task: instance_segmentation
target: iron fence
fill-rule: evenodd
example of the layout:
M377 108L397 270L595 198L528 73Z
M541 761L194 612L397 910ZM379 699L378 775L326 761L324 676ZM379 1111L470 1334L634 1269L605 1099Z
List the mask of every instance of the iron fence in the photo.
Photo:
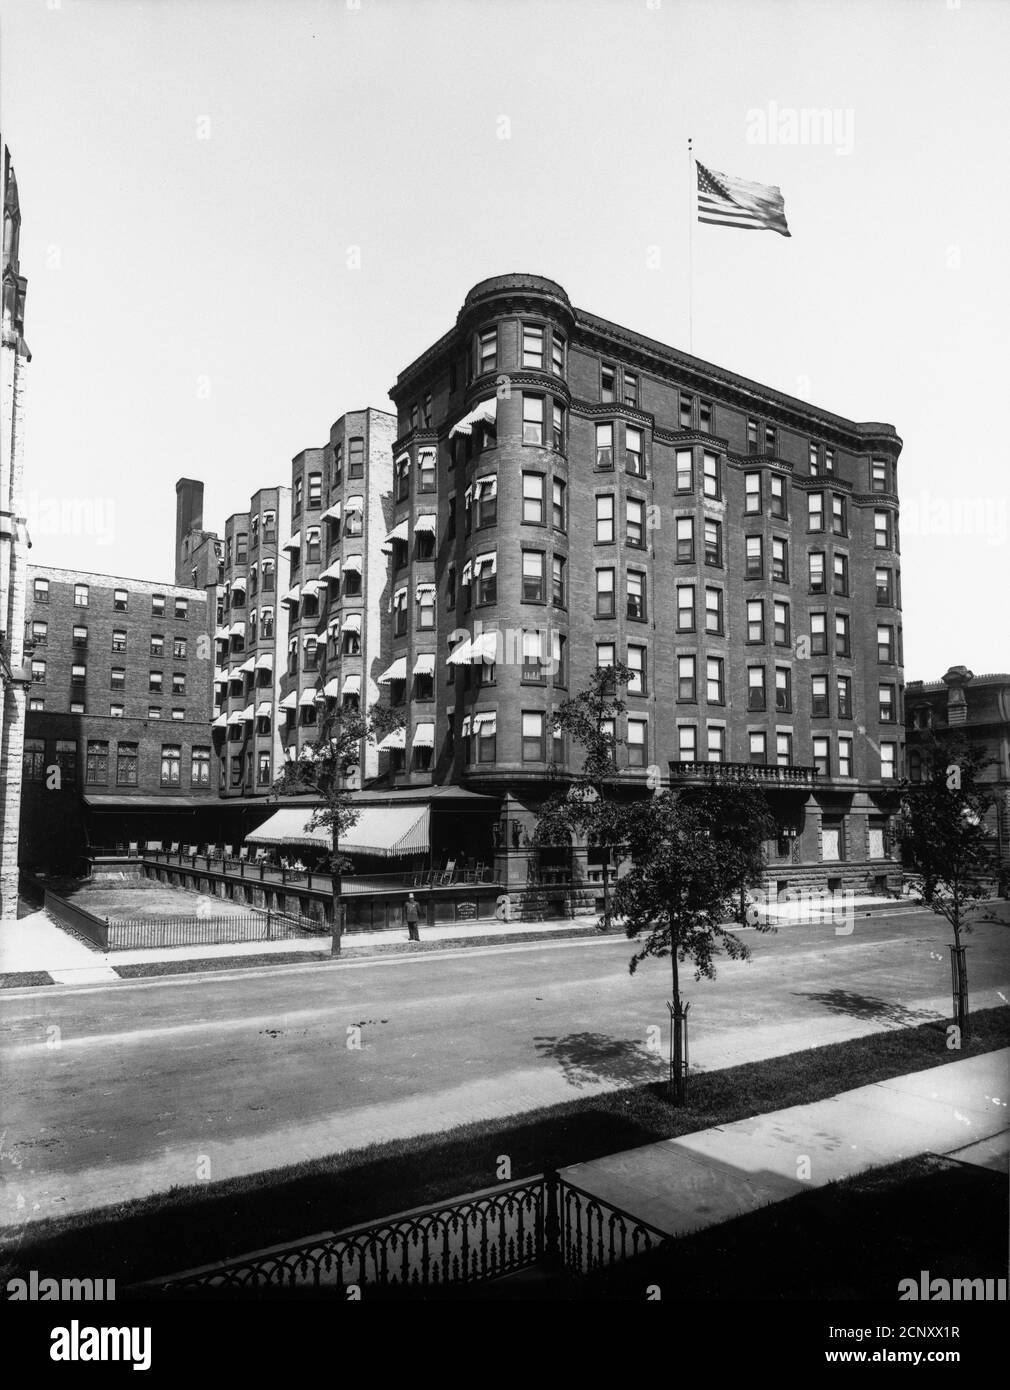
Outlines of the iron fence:
M198 1295L279 1291L340 1294L352 1285L409 1291L478 1283L539 1267L546 1272L576 1280L600 1273L616 1262L665 1247L669 1238L656 1228L567 1182L558 1172L547 1172L432 1206L411 1210L377 1223L363 1225L138 1285L132 1292L144 1294Z
M196 945L232 944L254 941L275 941L300 938L310 935L330 935L331 927L324 920L265 911L261 913L212 916L175 916L166 918L110 920L106 923L108 950L156 948Z

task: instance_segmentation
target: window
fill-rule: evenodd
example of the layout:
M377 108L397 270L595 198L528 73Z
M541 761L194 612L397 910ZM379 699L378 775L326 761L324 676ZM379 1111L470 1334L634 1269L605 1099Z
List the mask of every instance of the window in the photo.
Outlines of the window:
M108 785L109 755L109 745L107 741L101 740L88 740L86 744L86 757L85 780L88 785Z
M261 572L262 578L262 588L264 593L273 592L275 588L275 561L268 559L262 562Z
M640 548L644 548L645 542L645 509L644 502L629 497L626 504L626 541L629 546Z
M41 712L45 709L44 697L29 697L28 707L31 712Z
M871 491L876 492L888 492L887 464L885 460L879 459L873 459L871 465Z
M150 640L150 655L160 657L164 654L164 637L160 634L152 634Z
M749 600L746 607L747 625L747 642L763 643L765 639L764 616L764 604L762 600Z
M257 755L257 761L256 780L258 786L268 786L271 780L271 754L267 751L260 751Z
M766 425L764 431L764 444L765 452L769 454L775 454L776 450L776 431L774 427L770 425Z
M707 519L704 522L704 541L705 563L708 565L721 567L722 562L721 555L721 523Z
M882 742L880 746L881 780L894 780L896 774L897 744L889 742Z
M677 450L675 463L676 471L675 487L678 492L688 492L693 491L693 455L690 449Z
M544 495L545 487L543 475L534 473L523 472L523 523L544 523Z
M493 327L480 332L478 340L478 376L497 370L497 328Z
M692 726L678 726L678 754L680 762L694 762L697 758L697 730Z
M848 559L846 555L836 553L833 558L833 594L840 596L848 596Z
M482 717L478 715L474 719L478 745L478 763L484 763L494 762L496 758L496 718L492 715Z
M613 403L615 399L615 388L616 368L608 364L601 364L601 391L600 398L602 403Z
M565 662L567 638L554 629L552 633L552 658L554 666L553 680L556 687L564 687L566 683L566 666Z
M759 426L757 421L753 419L748 419L746 427L747 449L748 454L757 454L759 451Z
M233 756L230 760L230 785L233 787L241 787L243 779L242 761L241 756Z
M235 538L236 551L235 558L237 564L243 564L247 562L248 556L248 536L246 532L238 532Z
M745 577L749 579L761 578L763 574L763 538L759 536L748 536L745 540Z
M318 472L310 472L308 477L307 504L310 509L317 509L321 507L322 499L322 474ZM243 538L240 534L239 539L240 547Z
M815 675L811 677L812 695L812 701L811 712L814 717L828 716L830 712L829 706L828 677L824 675Z
M845 499L838 495L832 494L832 533L843 536L847 535L847 529Z
M610 568L596 570L596 617L615 617L615 570Z
M184 708L180 707L173 707L171 711L171 719L178 721L184 721L186 716L186 712Z
M272 510L267 510L262 515L263 534L262 537L264 544L274 544L276 541L276 513Z
M23 780L27 782L42 782L45 778L45 740L32 738L24 738L22 765L23 769Z
M748 670L748 702L747 707L749 711L763 711L766 707L766 694L765 671L764 666L750 666Z
M627 649L627 664L631 673L627 686L627 694L632 695L645 695L647 691L647 650L645 646L629 645Z
M596 442L596 468L602 470L609 470L613 468L613 424L609 422L601 422L596 424L595 430Z
M596 665L598 670L604 670L616 664L616 646L612 643L598 643L596 649L597 658Z
M410 484L410 460L408 455L402 455L396 461L395 467L396 489L396 501L402 501L408 499Z
M557 453L565 453L565 412L563 406L555 402L552 406L552 446Z
M817 492L808 494L808 532L824 531L824 515L823 511L824 501L824 494Z
M841 656L850 656L849 620L848 616L839 614L835 619L835 654Z
M677 517L676 522L676 563L687 563L694 561L694 520L690 517Z
M878 689L878 699L879 719L881 723L895 723L895 686L888 684L879 684Z
M566 484L555 477L552 487L552 525L554 529L563 533L566 529Z
M691 429L693 421L693 408L694 400L693 396L682 392L679 399L679 418L681 429Z
M790 712L792 707L791 692L791 672L789 668L777 667L775 675L776 701L775 706L777 713Z
M304 480L302 476L297 476L294 481L294 489L292 507L292 514L296 515L300 513L302 507L303 499ZM231 547L229 540L228 547L228 557L230 561Z
M72 686L83 686L86 682L86 666L82 664L73 664L71 668L71 682Z
M721 635L723 631L723 595L721 589L711 588L705 588L705 632L712 634Z
M789 575L788 558L788 542L779 538L773 538L772 543L772 581L788 582Z
M875 577L876 603L881 606L892 606L892 571L888 568L875 568Z
M152 594L152 617L159 617L164 616L166 599L164 595L156 594Z
M496 556L492 555L484 557L479 557L475 560L474 565L477 582L477 605L492 604L497 601Z
M642 621L646 620L646 577L642 572L629 570L626 577L627 611L627 617L631 620Z
M723 704L725 691L724 686L724 662L722 658L708 658L706 662L706 699L711 704Z
M713 408L711 402L699 400L699 430L706 433L712 433Z
M37 603L49 603L49 580L42 578L35 578L33 585L34 601Z
M853 742L852 738L848 736L838 736L838 776L843 777L852 777L852 764Z
M176 597L174 604L174 616L177 621L187 620L188 616L188 599Z
M181 745L162 745L161 756L161 786L176 787L180 785L181 765Z
M773 639L775 645L784 646L790 646L790 624L789 605L783 602L774 602L773 607Z
M750 732L749 737L749 759L752 764L764 766L766 762L766 735L762 732Z
M56 744L55 762L60 771L61 785L76 783L77 777L78 746L76 740L57 739Z
M149 692L161 693L163 684L163 673L159 671L150 671L149 676Z
M522 762L544 762L546 757L545 744L545 717L542 712L524 711L522 715Z
M830 745L828 737L814 737L813 742L813 760L815 769L818 775L825 776L830 776Z
M642 431L638 428L627 425L625 430L626 450L626 472L641 477L644 473L642 445Z
M552 370L556 375L563 376L565 359L565 339L556 330L552 335Z
M148 711L148 720L160 720L162 716L162 711L160 706L149 706Z
M693 632L695 628L695 589L693 585L677 585L677 632Z
M524 602L543 602L545 598L545 553L537 551L522 551L522 597Z
M363 437L352 437L348 442L348 478L357 479L364 477L364 468L365 454Z
M173 654L176 658L183 659L187 658L187 641L185 638L175 637L173 643ZM253 625L255 628L255 621Z
M566 562L564 557L556 555L552 559L552 603L557 607L563 609L566 605L566 587L565 574Z
M36 646L47 644L47 637L48 625L46 621L33 621L32 626L32 640ZM75 628L75 645L77 645L76 638L76 633L82 629ZM86 628L82 630L86 633Z
M45 683L46 679L46 661L43 659L34 658L31 663L32 683Z
M810 621L811 655L827 655L827 615L822 612L815 612L810 614Z
M417 461L418 465L418 492L423 493L435 492L436 487L436 450L429 448L423 448L418 451Z
M721 497L718 456L706 451L703 455L703 492L706 497L717 499Z
M876 630L877 638L877 657L879 663L893 663L894 657L894 628L890 625L878 625Z
M524 324L522 330L522 364L524 368L543 369L544 361L544 328L536 326Z
M307 530L305 536L306 551L305 556L307 562L318 562L320 558L320 527L312 527Z
M814 551L809 553L808 560L809 589L811 593L822 593L826 592L825 567L825 557L823 552Z
M824 454L824 461L825 473L830 475L834 473L834 467L835 453L833 448L825 447Z
M770 480L771 512L772 518L783 519L787 518L785 487L785 481L781 476L772 475Z
M745 473L745 514L762 514L762 498L761 477L760 473L754 472Z
M812 476L817 476L820 472L819 449L817 443L811 442L809 445L808 455L809 463L809 471Z
M627 742L629 767L645 767L647 762L647 721L641 719L629 718L628 723L628 737Z
M117 718L122 718L124 715L124 705L114 703L110 705L110 717Z
M71 701L69 709L70 714L84 714L86 711L84 702L77 702Z
M890 531L889 512L877 509L874 513L874 547L885 549L890 547Z
M777 733L776 738L776 766L792 766L792 735L788 733Z
M113 606L115 611L123 612L127 611L128 605L128 591L124 589L115 589Z
M110 688L114 690L121 690L125 689L125 668L117 668L113 667L110 673Z
M544 409L544 401L543 397L524 393L522 398L523 410L523 444L543 445Z
M838 676L835 681L835 698L838 703L838 719L852 719L852 676Z
M89 585L79 583L74 585L74 605L77 607L87 607L89 603Z
M614 543L614 495L597 495L596 500L596 543Z
M725 753L725 729L719 726L708 726L707 732L708 758L709 763L720 763L724 761Z

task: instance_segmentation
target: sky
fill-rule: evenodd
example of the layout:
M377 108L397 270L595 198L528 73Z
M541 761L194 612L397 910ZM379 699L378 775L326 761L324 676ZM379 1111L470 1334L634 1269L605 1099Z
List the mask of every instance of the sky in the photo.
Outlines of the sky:
M1006 400L1010 298L1005 252L1010 215L1005 135L1010 126L1010 4L997 0L745 0L327 0L5 0L0 21L0 125L14 162L22 205L21 270L29 279L25 334L32 353L27 403L25 492L35 562L162 580L173 576L174 482L183 475L205 480L205 526L216 530L257 488L289 480L292 456L327 439L331 423L350 408L389 408L388 391L401 369L452 325L469 287L487 276L522 270L558 279L576 305L849 418L891 422L905 443L899 468L906 678L936 680L954 663L981 673L1010 670L1010 485L1005 434L991 428ZM708 167L782 188L792 237L691 224L687 139Z

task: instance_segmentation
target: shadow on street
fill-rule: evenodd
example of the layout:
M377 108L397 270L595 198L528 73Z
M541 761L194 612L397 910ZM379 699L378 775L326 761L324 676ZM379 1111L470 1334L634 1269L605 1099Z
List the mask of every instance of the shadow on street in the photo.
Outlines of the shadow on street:
M820 1004L830 1011L861 1019L884 1022L909 1027L935 1020L937 1015L928 1010L910 1009L893 1001L840 988L821 992L809 992L795 991L794 995Z
M640 1039L619 1039L599 1032L579 1032L557 1037L538 1037L533 1040L540 1055L559 1064L569 1084L576 1088L603 1081L626 1084L645 1083L659 1079L665 1072L666 1063L663 1055L646 1053Z

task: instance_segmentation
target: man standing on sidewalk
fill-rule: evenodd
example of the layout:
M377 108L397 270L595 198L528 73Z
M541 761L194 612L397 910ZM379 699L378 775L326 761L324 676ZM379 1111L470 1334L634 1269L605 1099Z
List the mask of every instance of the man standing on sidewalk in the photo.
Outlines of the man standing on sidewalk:
M419 906L412 891L408 896L404 908L404 919L407 925L409 939L413 941L419 941L418 925L419 917Z

